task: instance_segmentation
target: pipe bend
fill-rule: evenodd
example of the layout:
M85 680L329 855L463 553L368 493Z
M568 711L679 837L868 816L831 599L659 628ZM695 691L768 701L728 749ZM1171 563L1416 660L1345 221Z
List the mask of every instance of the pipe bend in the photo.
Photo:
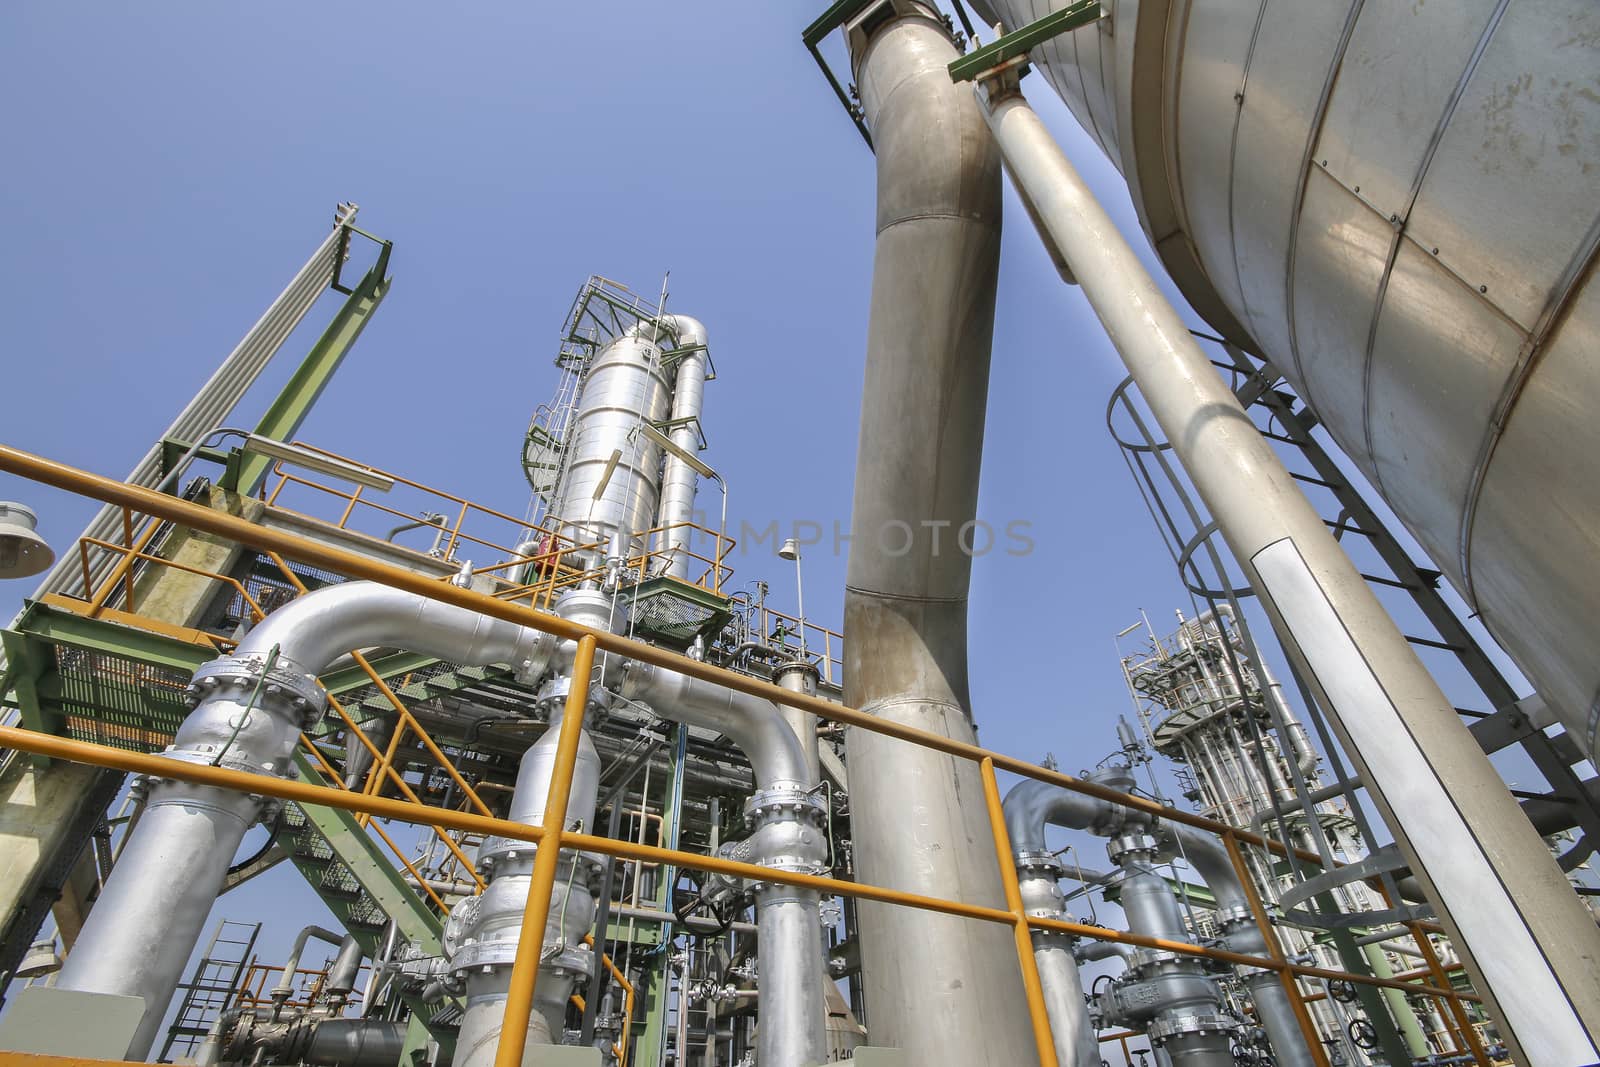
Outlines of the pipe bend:
M359 581L325 587L285 604L257 624L241 642L235 655L264 655L276 644L280 655L307 673L318 674L349 651L379 646L398 647L457 663L476 665L510 663L523 678L537 675L549 661L556 644L554 636L373 582Z
M1118 809L1107 801L1068 790L1056 785L1029 779L1017 784L1006 795L1002 804L1008 834L1014 853L1044 851L1045 847L1045 825L1055 825L1071 829L1090 830L1109 825L1120 816Z
M672 670L632 660L625 666L619 690L623 698L648 704L665 718L716 731L731 738L750 760L759 789L779 788L812 789L817 783L810 776L804 750L775 703L696 679Z

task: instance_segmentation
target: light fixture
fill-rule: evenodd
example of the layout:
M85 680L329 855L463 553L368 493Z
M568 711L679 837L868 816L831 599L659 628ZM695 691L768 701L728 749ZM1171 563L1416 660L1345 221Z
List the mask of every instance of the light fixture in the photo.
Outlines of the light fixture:
M783 542L778 551L779 558L796 563L797 607L801 658L805 659L807 655L806 632L806 621L803 597L803 578L801 568L801 557L799 541L795 538L788 538Z
M691 452L674 442L671 438L649 423L641 423L640 429L646 437L672 455L680 459L701 475L705 477L720 480L714 470Z
M46 570L55 561L55 554L42 537L36 533L37 517L31 509L17 502L0 501L0 579L28 577Z
M379 471L330 456L302 446L283 442L256 434L249 434L243 446L244 451L280 460L305 469L347 481L379 491L387 492L393 487L396 479Z

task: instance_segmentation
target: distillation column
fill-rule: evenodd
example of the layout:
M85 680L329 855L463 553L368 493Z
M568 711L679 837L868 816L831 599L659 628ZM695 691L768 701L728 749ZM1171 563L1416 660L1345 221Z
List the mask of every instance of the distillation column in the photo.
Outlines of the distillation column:
M1000 240L1000 160L969 92L952 84L945 67L958 56L946 28L922 5L896 3L892 18L846 28L855 76L877 155L877 239L845 605L845 699L855 708L972 743L966 633L970 558L957 547L958 533L975 517ZM911 1063L1037 1063L1012 938L1000 927L862 901L859 914L871 1045L904 1048ZM848 741L857 864L861 880L902 890L1000 907L1003 899L977 766L867 732L851 730Z

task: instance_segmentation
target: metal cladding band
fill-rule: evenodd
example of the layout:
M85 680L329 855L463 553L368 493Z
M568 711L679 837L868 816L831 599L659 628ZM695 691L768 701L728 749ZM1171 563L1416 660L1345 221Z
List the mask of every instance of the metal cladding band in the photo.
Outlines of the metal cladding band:
M678 350L688 349L677 359L672 396L670 440L690 455L698 451L700 443L699 419L702 411L704 387L709 363L706 328L699 320L683 315L664 315L657 321L661 327L674 335ZM668 574L680 578L688 577L692 529L678 525L692 522L698 479L696 471L680 457L669 453L666 457L661 478L661 494L656 526L669 528L657 535L656 551L668 557Z
M877 160L877 234L846 591L844 684L847 703L877 717L968 743L976 739L969 713L967 607L971 560L957 542L975 518L1000 244L1000 162L969 92L951 83L946 68L958 56L946 29L922 5L895 3L895 16L870 30L847 23L845 33ZM873 1044L903 1049L912 1062L1033 1064L1038 1060L1010 931L862 903L859 921ZM847 738L857 863L861 879L924 894L1004 906L978 767L864 731L851 731Z
M775 703L634 660L626 665L620 689L623 698L644 702L665 718L728 735L750 761L758 790L745 808L753 832L746 840L752 862L784 870L818 873L826 871L827 843L819 824L823 809L810 793L818 785L799 739ZM757 1033L757 1062L774 1067L812 1067L827 1060L827 1012L823 984L826 968L820 916L820 893L814 889L762 882L756 889L761 964L757 975L763 1014Z
M1334 725L1431 898L1520 1061L1563 1067L1600 1061L1600 931L1444 694L1194 339L1020 93L1000 88L988 103L987 118L1008 165L1031 197L1184 467L1270 615L1283 643L1330 710Z
M246 635L232 654L198 669L191 692L202 699L185 719L166 755L174 759L284 778L303 729L321 715L325 699L315 677L348 651L384 644L470 665L510 663L521 676L538 676L558 645L551 635L375 583L351 582L318 590L281 607ZM126 1055L137 1060L149 1053L172 995L246 830L267 809L261 797L166 779L149 780L147 805L57 981L60 988L143 997L146 1010Z
M662 450L638 430L642 422L657 424L667 417L669 386L661 366L661 346L636 332L628 332L607 344L596 354L585 373L567 450L568 459L552 512L564 524L558 532L581 543L598 543L602 555L615 533L624 535L629 555L644 552L645 546L637 535L651 528L657 512L657 486Z

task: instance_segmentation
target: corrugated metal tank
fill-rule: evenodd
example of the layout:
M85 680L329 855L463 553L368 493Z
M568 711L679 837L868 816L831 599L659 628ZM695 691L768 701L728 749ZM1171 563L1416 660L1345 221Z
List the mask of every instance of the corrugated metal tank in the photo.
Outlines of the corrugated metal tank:
M1270 359L1287 377L1569 727L1594 753L1600 689L1600 424L1600 288L1591 284L1600 236L1600 5L1591 0L1103 0L1110 17L1034 50L1036 65L1125 176L1149 239L1193 306L1223 334ZM1069 0L990 0L1002 22L1014 29L1069 4Z

